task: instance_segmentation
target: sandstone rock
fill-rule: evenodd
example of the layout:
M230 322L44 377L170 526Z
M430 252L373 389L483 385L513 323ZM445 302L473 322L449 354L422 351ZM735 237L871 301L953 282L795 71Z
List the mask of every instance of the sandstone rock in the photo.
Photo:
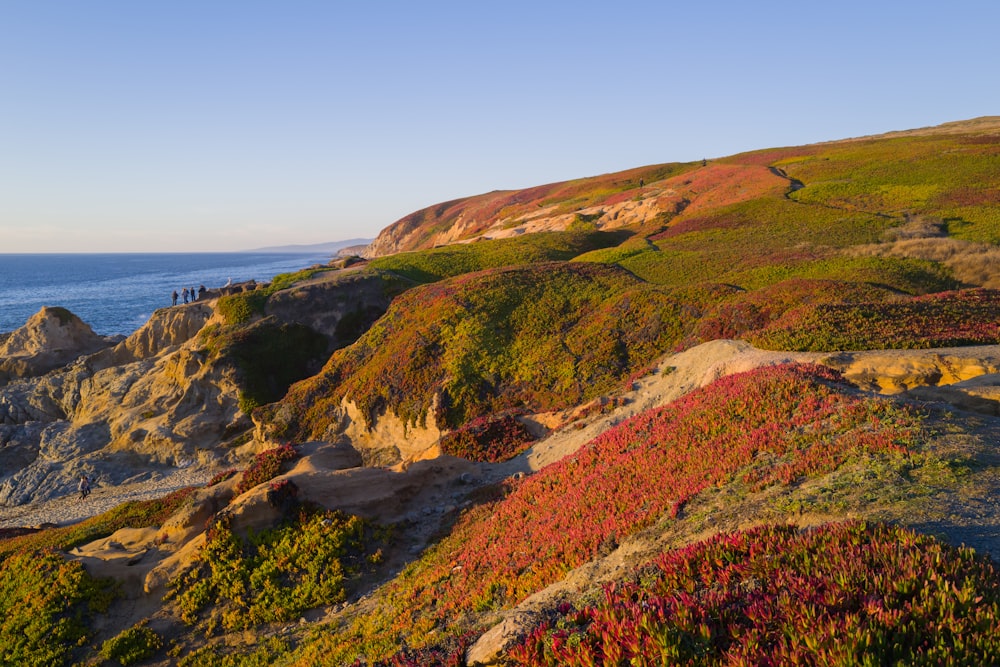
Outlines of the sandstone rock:
M472 667L498 664L507 650L522 638L543 619L541 615L532 611L515 610L485 633L466 651L466 664Z
M861 387L887 394L896 394L916 388L950 385L984 375L1000 372L1000 346L971 346L963 348L948 348L933 350L895 350L840 353L823 359L822 363L837 369L849 380Z
M91 354L114 344L121 337L105 337L97 335L89 326L65 308L44 307L31 317L24 326L6 335L0 342L0 387L13 379L39 376L66 364L83 355Z

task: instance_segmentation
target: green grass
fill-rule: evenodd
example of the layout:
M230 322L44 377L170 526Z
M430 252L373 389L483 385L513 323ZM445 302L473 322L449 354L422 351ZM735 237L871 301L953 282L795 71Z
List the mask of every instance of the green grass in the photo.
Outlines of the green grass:
M459 244L415 252L401 253L372 260L369 265L372 270L391 271L418 283L426 283L486 269L514 265L524 265L556 260L567 260L594 250L620 244L628 236L628 232L578 232L553 232L532 234L510 238L484 241L468 244Z

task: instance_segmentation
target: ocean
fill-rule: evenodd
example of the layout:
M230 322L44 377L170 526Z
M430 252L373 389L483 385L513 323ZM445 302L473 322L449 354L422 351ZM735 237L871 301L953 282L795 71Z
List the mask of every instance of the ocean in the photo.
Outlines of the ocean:
M171 306L171 294L175 289L180 295L184 287L221 287L231 279L234 283L252 280L268 282L277 274L292 272L317 264L326 264L331 258L331 254L244 253L0 254L0 333L9 332L24 325L27 320L44 306L66 307L101 335L130 334L143 325L157 308Z

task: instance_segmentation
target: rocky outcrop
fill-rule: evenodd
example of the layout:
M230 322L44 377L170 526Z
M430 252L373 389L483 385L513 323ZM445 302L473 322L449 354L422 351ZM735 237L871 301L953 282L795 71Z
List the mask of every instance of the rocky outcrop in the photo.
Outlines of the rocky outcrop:
M358 270L360 266L356 265L347 270L320 273L316 277L276 293L269 298L266 307L266 314L274 316L284 322L300 324L326 336L331 342L331 347L336 348L352 343L377 319L386 312L392 300L403 288L402 284L393 286L399 280L383 274Z
M240 364L225 355L244 353L232 345L221 350L218 337L200 335L208 327L217 332L226 325L215 311L216 299L208 298L196 302L157 310L142 327L125 339L104 339L64 309L45 309L23 328L0 339L8 363L28 355L60 362L43 373L21 374L0 386L0 504L12 505L52 498L72 492L80 473L89 474L99 486L112 486L143 472L170 470L193 464L211 464L238 455L223 445L253 428L250 419L241 409ZM307 327L324 335L332 349L350 343L387 309L392 296L404 288L400 278L362 270L364 265L352 262L350 268L321 272L314 277L271 295L267 301L267 319Z
M45 307L31 317L24 326L0 338L0 387L13 379L37 377L66 364L80 357L114 345L121 338L99 336L85 323L65 308Z
M199 304L158 310L140 330L111 348L109 341L92 354L73 357L70 363L38 377L21 378L0 389L0 504L14 505L73 493L79 474L87 474L99 485L115 485L141 472L211 460L216 456L212 452L238 417L237 390L230 374L207 363L208 355L198 347L197 334L213 315L211 304ZM44 342L64 345L63 340L95 343L93 337L68 335L81 327L74 316L64 318L72 332L53 332L54 311L44 319L37 316L24 329L48 333L48 337L20 335L5 340L8 351L14 344L42 355L51 354Z
M838 370L849 380L860 387L886 394L896 394L922 387L934 387L952 385L981 376L1000 372L1000 346L972 346L926 350L897 350L846 352L824 357L822 363Z

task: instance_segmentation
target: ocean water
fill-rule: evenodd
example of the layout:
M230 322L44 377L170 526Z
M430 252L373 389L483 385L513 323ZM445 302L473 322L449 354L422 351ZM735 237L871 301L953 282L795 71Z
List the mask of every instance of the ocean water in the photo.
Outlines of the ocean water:
M234 283L252 280L265 283L278 274L292 272L317 264L325 264L332 258L329 254L246 253L51 254L0 254L0 334L20 327L44 306L66 307L102 335L130 334L143 325L157 308L171 306L171 292L203 285L210 289L223 286L230 278Z

